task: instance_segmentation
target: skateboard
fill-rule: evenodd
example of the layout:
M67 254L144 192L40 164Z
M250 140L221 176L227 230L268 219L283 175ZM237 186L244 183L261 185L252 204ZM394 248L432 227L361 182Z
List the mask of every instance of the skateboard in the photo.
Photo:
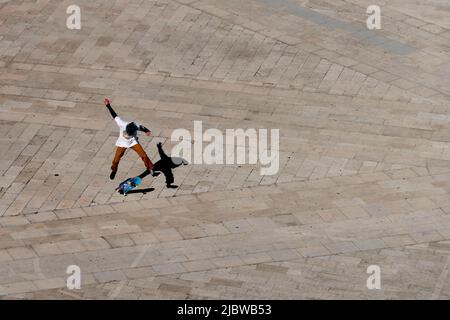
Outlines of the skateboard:
M132 190L142 182L142 179L138 176L139 177L129 178L121 183L120 183L118 188L116 188L116 192L117 191L121 194L125 195L130 191Z

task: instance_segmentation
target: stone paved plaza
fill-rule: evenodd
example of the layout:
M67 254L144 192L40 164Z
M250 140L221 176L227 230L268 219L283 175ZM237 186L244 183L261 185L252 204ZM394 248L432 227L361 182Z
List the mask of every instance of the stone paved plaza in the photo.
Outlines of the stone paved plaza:
M0 298L10 299L450 299L450 3L446 0L9 0L0 0ZM161 142L168 153L174 144L170 138L174 128L193 130L193 121L202 121L205 128L280 128L280 167L277 175L260 175L260 165L221 165L191 164L174 170L177 189L166 189L163 177L146 177L141 186L155 191L122 196L113 190L120 181L143 172L143 163L133 151L125 153L115 181L108 180L118 130L102 101L107 96L118 114L129 120L139 120L153 131L152 137L141 136L141 142L152 160L159 160L156 144ZM382 30L367 30L367 7L371 5L381 6ZM81 9L81 30L67 29L67 7L76 3ZM81 267L81 290L66 288L67 266ZM366 285L369 265L381 267L381 290L369 290Z

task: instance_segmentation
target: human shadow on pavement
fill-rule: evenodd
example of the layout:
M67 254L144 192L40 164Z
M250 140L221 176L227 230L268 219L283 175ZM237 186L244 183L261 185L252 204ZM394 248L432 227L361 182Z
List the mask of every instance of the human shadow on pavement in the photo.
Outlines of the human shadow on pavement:
M166 188L178 188L178 185L173 185L174 181L174 176L172 170L182 165L188 165L188 161L182 158L178 157L170 157L166 155L162 147L162 143L158 143L157 146L159 154L161 159L154 164L153 170L155 173L162 172L166 179ZM146 169L139 177L143 178L151 173Z

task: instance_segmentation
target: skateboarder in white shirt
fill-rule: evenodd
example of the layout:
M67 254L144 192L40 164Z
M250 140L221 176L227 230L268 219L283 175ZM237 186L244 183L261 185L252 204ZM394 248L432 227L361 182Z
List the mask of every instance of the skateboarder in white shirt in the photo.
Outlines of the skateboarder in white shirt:
M147 155L142 147L139 143L137 134L139 130L140 131L144 132L147 136L151 136L151 131L142 125L136 122L127 122L121 119L112 108L108 99L104 99L104 103L110 112L114 120L119 127L119 136L116 142L116 150L114 158L112 162L110 178L112 180L114 179L117 172L119 163L127 148L131 148L138 154L144 163L147 169L151 175L155 176L153 169L154 165Z

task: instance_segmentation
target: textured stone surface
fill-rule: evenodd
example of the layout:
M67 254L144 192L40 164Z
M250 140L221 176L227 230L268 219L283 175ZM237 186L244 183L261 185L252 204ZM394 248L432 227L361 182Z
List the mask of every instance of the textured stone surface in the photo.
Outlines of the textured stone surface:
M82 12L82 30L66 29L67 1L14 1L0 1L0 238L0 298L61 298L74 299L111 298L195 298L422 299L450 299L448 272L450 265L450 135L449 125L450 59L448 52L450 7L442 1L394 0L382 5L382 30L365 30L366 10L371 0L247 0L76 1ZM140 138L151 159L159 159L155 144L162 142L167 153L175 143L169 141L173 129L184 128L192 132L194 119L203 121L204 128L280 128L280 171L274 176L260 176L260 165L189 165L175 170L176 189L166 189L163 178L146 178L141 186L155 190L123 197L115 192L117 182L142 172L143 164L132 151L124 156L115 182L108 179L117 131L101 101L109 96L118 114L129 120L138 120L152 129L153 136ZM80 266L83 280L80 291L66 289L67 266ZM381 290L367 290L368 265L381 267Z

